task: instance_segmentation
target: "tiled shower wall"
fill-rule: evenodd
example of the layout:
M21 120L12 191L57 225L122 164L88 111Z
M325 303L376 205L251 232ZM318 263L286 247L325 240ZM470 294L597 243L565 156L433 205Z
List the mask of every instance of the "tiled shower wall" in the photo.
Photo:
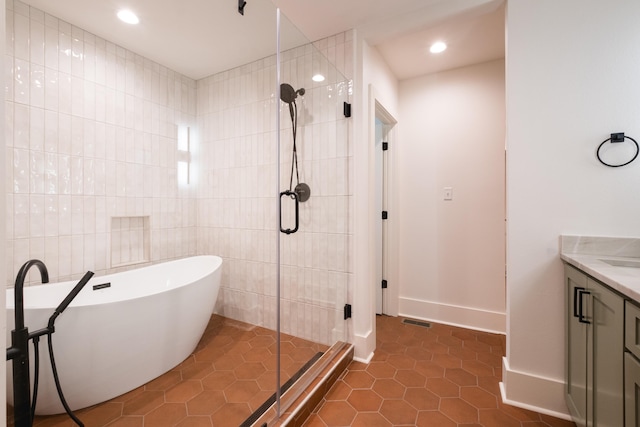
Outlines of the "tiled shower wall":
M113 218L120 224L130 224L143 216L150 226L150 263L199 254L214 254L224 257L222 286L216 310L226 316L274 329L276 284L276 192L289 188L292 140L288 106L274 99L275 55L196 82L147 59L16 0L7 0L6 99L8 283L10 287L22 262L38 257L46 262L52 282L80 277L87 269L106 274L135 250L124 247L121 236L138 234L117 229L119 239L112 239ZM307 93L297 99L299 117L297 141L301 181L311 185L312 198L300 206L301 220L299 233L281 236L283 332L329 344L345 337L342 311L351 277L351 253L352 155L348 135L349 121L342 114L343 102L349 99L353 67L351 33L343 33L284 53L282 79L297 89L304 87ZM191 184L185 185L178 162L184 158L178 139L185 125L191 127ZM276 188L276 135L275 112L279 107L282 132L280 187ZM312 83L309 76L318 66L328 79L321 83ZM292 226L291 205L283 200L285 229Z
M201 130L199 159L200 181L198 196L199 239L197 252L217 254L224 258L222 284L216 310L225 316L270 328L276 325L276 227L278 223L276 193L289 188L292 157L292 127L288 105L275 99L273 84L275 80L276 60L274 56L198 81L198 126ZM300 224L298 233L287 235L281 233L282 331L317 342L328 344L345 339L343 312L352 270L350 265L352 182L350 177L352 153L348 136L349 119L343 117L343 102L350 100L351 83L343 74L351 74L352 62L350 33L343 33L318 42L283 52L282 80L297 89L305 87L305 95L297 97L298 117L297 149L300 180L311 187L311 198L300 205ZM280 186L276 188L276 132L273 118L279 107L281 127ZM282 203L284 228L293 228L292 202L285 197ZM310 78L318 67L328 80L315 84ZM338 65L340 73L327 59Z
M193 189L179 185L176 160L178 126L194 126L196 119L196 82L123 48L18 1L6 0L7 35L5 80L7 165L7 281L10 287L21 264L32 257L45 260L52 282L79 277L87 270L103 273L111 271L111 217L149 217L151 232L151 262L196 254L196 202Z

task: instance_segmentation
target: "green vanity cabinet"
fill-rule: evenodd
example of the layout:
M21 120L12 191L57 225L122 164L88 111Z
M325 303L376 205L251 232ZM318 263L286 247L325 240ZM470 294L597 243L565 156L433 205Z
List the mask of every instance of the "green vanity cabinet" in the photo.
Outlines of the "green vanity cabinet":
M624 298L596 280L570 265L565 264L565 277L567 309L566 320L566 401L572 416L577 425L581 427L619 427L624 425Z
M629 301L626 301L625 308L625 346L628 352L625 353L624 367L625 377L625 426L632 427L640 427L640 418L638 414L640 407L640 308L636 305Z

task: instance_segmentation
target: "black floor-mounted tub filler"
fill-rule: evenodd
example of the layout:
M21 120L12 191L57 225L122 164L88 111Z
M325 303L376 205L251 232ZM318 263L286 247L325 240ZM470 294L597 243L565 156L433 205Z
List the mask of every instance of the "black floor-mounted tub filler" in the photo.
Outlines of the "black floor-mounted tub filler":
M14 328L11 333L11 345L7 350L7 361L12 360L14 412L14 423L16 427L31 427L33 422L37 400L37 395L39 371L39 338L47 334L49 354L54 378L59 397L66 411L78 426L85 426L73 413L66 402L63 394L55 365L55 361L52 344L52 335L55 331L55 320L63 312L95 273L88 271L54 311L46 327L30 333L24 323L24 301L23 296L24 282L31 267L36 266L40 273L42 283L49 283L48 271L44 263L36 258L24 263L17 274L14 289ZM31 339L34 344L34 378L33 395L31 391L29 345Z

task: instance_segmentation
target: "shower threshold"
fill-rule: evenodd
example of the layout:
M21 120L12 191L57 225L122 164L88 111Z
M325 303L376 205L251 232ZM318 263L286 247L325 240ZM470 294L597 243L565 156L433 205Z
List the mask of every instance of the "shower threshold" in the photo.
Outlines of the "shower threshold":
M253 426L256 421L270 408L276 403L276 393L274 393L250 416L239 427L248 427ZM306 372L307 372L312 365L325 353L319 352L301 368L290 378L285 383L282 387L281 392L283 394L287 392L302 376Z
M253 423L246 425L251 427L278 426L298 427L303 425L306 420L328 392L339 377L345 372L347 367L353 359L354 350L353 345L342 342L337 342L329 349L300 376L287 391L283 390L281 398L281 416L277 417L275 404L271 405L264 414Z

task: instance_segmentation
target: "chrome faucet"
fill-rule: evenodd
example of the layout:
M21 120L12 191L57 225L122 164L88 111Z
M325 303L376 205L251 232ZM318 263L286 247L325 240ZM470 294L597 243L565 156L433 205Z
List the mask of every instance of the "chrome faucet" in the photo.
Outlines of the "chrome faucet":
M32 259L24 264L19 270L14 287L14 319L15 327L11 334L11 347L7 348L7 360L12 360L13 376L14 410L14 421L16 427L32 426L30 396L29 348L28 350L29 333L24 324L23 290L26 277L29 269L35 265L39 269L42 283L49 283L49 278L47 268L43 262L36 259Z

